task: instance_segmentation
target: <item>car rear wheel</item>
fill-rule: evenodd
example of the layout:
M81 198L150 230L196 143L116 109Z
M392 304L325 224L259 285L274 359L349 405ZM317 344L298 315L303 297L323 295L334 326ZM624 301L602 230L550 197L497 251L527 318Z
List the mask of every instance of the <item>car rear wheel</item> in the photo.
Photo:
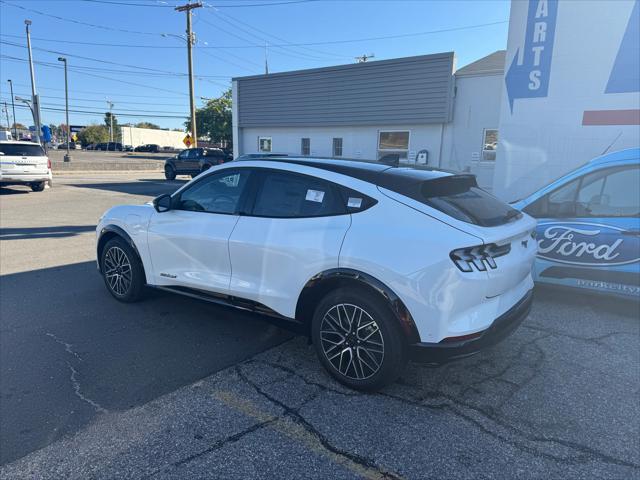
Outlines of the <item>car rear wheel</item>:
M203 165L200 171L200 173L204 173L205 172L212 167L211 166L210 164L206 164L204 165Z
M331 292L317 305L312 324L312 336L316 352L322 364L333 377L341 383L353 389L367 391L376 390L395 381L405 367L407 360L407 351L404 338L397 320L384 300L373 293L363 289L347 288Z
M118 300L124 302L134 302L140 300L143 294L145 281L144 271L140 261L134 250L122 239L117 237L108 241L102 251L100 262L101 270L106 286L110 293Z
M37 182L30 184L32 191L36 192L40 192L44 190L45 188L45 183L44 181L42 182Z
M174 167L170 165L165 165L165 170L164 168L165 174L165 178L168 180L175 180L176 176L176 172Z

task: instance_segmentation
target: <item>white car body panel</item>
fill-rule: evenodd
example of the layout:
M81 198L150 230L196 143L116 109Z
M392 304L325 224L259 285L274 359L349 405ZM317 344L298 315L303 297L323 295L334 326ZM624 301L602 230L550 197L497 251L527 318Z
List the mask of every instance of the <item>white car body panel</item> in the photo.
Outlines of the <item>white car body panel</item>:
M184 286L238 297L258 302L284 316L294 318L299 294L311 278L324 271L335 268L346 268L366 273L386 285L400 298L413 318L422 342L435 343L445 338L466 335L487 329L495 319L513 307L533 286L531 271L536 251L536 242L530 236L536 221L527 216L498 227L483 227L458 220L419 202L353 177L314 167L276 161L258 160L227 163L210 169L205 175L231 168L269 168L312 175L350 188L377 200L377 204L362 212L326 217L296 218L267 218L172 210L158 214L150 205L113 208L101 220L97 231L110 224L117 225L131 235L140 253L149 284L161 286ZM502 243L508 241L513 245L510 254L496 258L497 268L484 271L461 272L449 257L451 250L489 243ZM189 188L190 182L178 191Z
M230 290L232 295L260 302L282 315L294 318L298 297L294 292L300 292L309 279L320 272L338 267L341 244L351 223L350 215L304 218L277 218L241 217L230 238L229 249L233 271Z

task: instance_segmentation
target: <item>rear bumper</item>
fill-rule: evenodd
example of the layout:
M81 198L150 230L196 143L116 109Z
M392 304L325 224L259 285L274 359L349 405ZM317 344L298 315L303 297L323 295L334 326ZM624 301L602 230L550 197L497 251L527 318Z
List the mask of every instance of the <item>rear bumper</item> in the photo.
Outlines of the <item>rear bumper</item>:
M13 184L28 184L37 182L48 181L52 180L52 175L49 171L48 173L26 174L4 174L0 175L0 184L8 185Z
M440 364L469 356L498 343L511 334L522 322L526 318L530 311L533 299L533 290L529 290L516 304L503 314L494 320L490 327L479 336L471 339L453 342L428 343L424 342L414 344L410 346L410 356L411 360L422 363L431 363Z

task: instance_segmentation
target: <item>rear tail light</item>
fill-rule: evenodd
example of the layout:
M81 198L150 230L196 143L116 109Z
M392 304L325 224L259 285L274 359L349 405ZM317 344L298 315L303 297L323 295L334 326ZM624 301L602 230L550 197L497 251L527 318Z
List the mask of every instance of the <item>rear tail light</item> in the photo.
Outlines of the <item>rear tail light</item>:
M486 271L488 267L495 270L497 266L495 258L508 254L511 248L510 244L499 245L493 244L488 244L454 250L450 253L450 257L456 266L463 272L471 272L475 269L479 271Z
M52 168L51 161L49 157L47 157L47 168L50 170Z

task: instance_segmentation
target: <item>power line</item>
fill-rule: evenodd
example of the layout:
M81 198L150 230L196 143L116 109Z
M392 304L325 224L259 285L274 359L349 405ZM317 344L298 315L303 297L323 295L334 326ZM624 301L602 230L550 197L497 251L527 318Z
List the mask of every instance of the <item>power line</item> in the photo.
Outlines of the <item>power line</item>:
M69 18L63 17L33 9L11 3L4 0L0 0L0 3L32 13L70 23L87 26L104 30L115 31L125 33L159 36L161 34L154 32L147 32L124 29L89 23Z
M148 74L160 74L174 76L186 76L186 73L176 72L169 71L140 66L120 63L92 57L77 55L59 51L46 49L38 47L31 47L35 50L62 55L72 58L76 58L100 63L120 66L147 71ZM135 73L128 70L120 70L92 67L81 66L75 65L75 67L82 68L89 68L97 70L108 71L120 73ZM21 48L26 48L26 46L18 43L8 42L4 40L0 40L0 43L11 46ZM198 75L199 77L206 78L230 78L229 76L213 75Z
M410 33L371 37L314 42L283 43L279 44L270 44L269 47L295 47L324 45L354 43L401 38L406 38L459 31L481 28L499 25L508 23L508 19L499 21L454 27ZM61 43L69 43L99 46L122 47L133 48L148 48L167 49L184 48L175 46L122 44L81 42L39 38L33 37L34 40L47 41L53 41ZM229 49L264 48L264 44L254 44L250 45L227 45L205 46L199 48L206 49Z
M116 102L120 105L131 105L172 106L181 107L185 104L169 103L147 102L123 101ZM104 99L94 99L73 97L69 97L69 100L77 101L82 102L99 103L104 104ZM65 96L43 95L39 95L40 98L47 98L59 100L64 100ZM14 95L26 97L30 96L30 93L18 92ZM110 97L114 95L108 94L106 96ZM102 93L99 95L103 95Z
M147 114L172 114L184 116L186 117L189 114L182 112L173 111L157 110L158 111L150 110L130 109L124 108L119 108L118 112L131 112ZM95 109L97 106L92 106L75 104L70 106L70 108L79 109ZM45 102L41 104L51 107L65 107L64 104ZM3 98L2 101L10 101L10 99Z
M107 95L110 97L125 97L148 98L157 98L157 95L132 94L116 93L108 93L103 91L101 92L93 91L77 90L73 89L77 93L91 94L102 95L102 96ZM39 87L39 89L48 90L61 91L65 90L61 88L49 87ZM14 83L14 85L18 85L24 87L30 87L30 85L28 84ZM186 95L182 93L178 93L181 95Z
M125 113L113 112L113 115L117 117L147 118L163 118L184 119L188 118L188 115L165 115L143 114L131 114ZM102 111L69 110L70 113L79 114L101 115L104 116L106 112ZM40 107L46 111L61 112L65 112L65 108ZM16 104L16 108L21 108L28 109L29 107L25 105L20 104Z
M204 6L211 8L233 8L254 7L273 6L293 4L316 2L321 0L290 0L284 1L252 4L226 5L216 5L215 7L208 5ZM110 0L80 0L87 2L103 4L109 4L122 6L145 7L155 7L174 8L176 5L168 5L145 3L139 3Z

